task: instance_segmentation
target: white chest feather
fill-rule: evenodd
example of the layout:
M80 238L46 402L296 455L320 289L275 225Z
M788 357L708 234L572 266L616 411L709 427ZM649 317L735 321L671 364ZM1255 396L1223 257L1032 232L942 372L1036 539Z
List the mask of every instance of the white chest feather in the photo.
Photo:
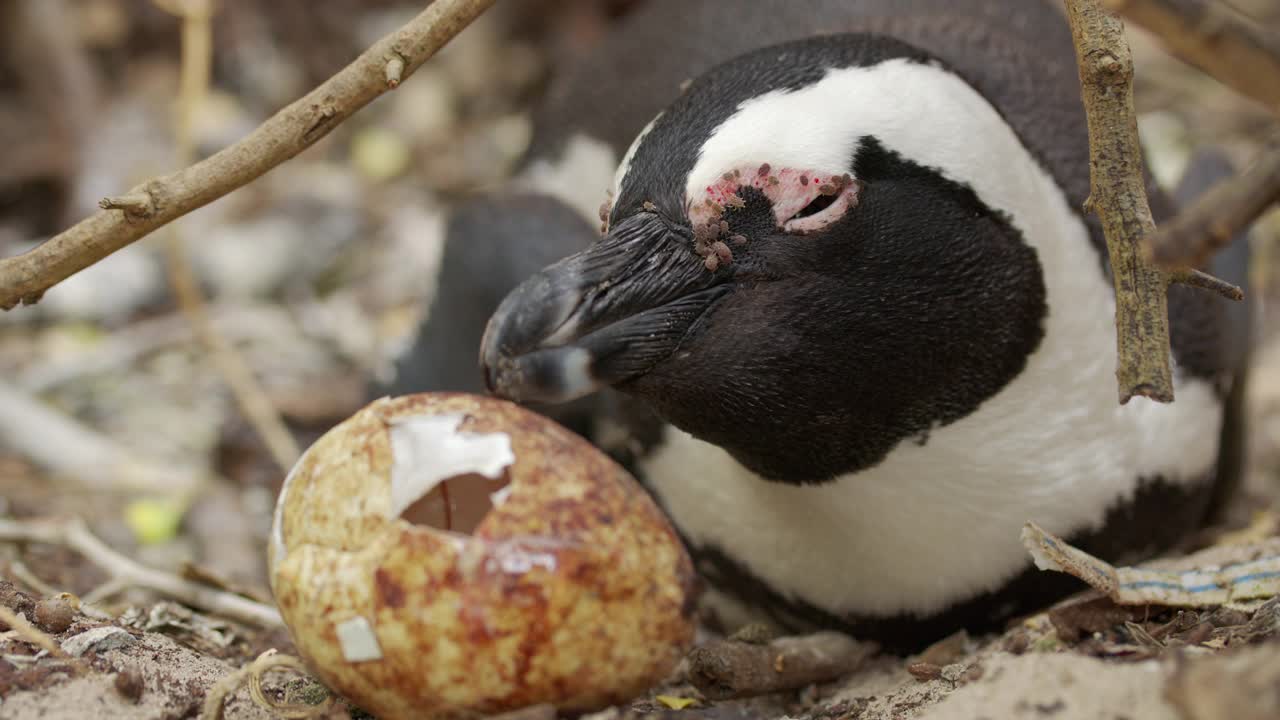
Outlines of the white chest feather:
M1122 407L1116 403L1114 301L1083 227L1060 191L989 104L960 79L933 66L895 61L869 68L833 70L821 81L798 91L770 93L744 103L705 144L687 185L692 194L726 168L759 161L806 168L853 156L858 137L870 135L904 157L970 186L987 205L1005 211L1038 255L1046 284L1048 309L1044 340L1020 375L968 417L931 431L925 444L904 440L880 465L815 488L766 482L740 466L725 452L673 429L642 467L653 488L692 543L717 545L772 586L834 612L885 614L907 611L925 614L999 586L1027 565L1018 530L1027 519L1065 535L1100 524L1105 508L1131 495L1139 478L1159 475L1172 484L1201 479L1215 462L1221 407L1208 383L1175 376L1177 402L1165 406L1138 397Z

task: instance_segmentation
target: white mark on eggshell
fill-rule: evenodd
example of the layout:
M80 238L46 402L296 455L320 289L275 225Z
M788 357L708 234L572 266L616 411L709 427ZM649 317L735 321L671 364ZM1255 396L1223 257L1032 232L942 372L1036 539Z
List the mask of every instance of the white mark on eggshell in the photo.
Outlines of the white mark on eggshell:
M362 616L357 616L337 624L335 628L344 659L349 662L362 662L382 659L383 655L382 650L375 634L368 620Z
M451 478L472 473L496 480L515 460L509 435L505 433L470 433L457 430L466 415L460 413L432 416L412 416L389 420L393 462L390 479L391 491L389 518L396 518L415 502L424 497L442 482Z
M282 485L277 497L273 515L272 527L270 537L270 551L268 555L269 574L274 578L274 568L279 562L283 561L287 553L287 545L285 541L283 532L284 510L291 484L301 468L302 468L315 444L304 451L289 471Z
M522 538L518 540L495 543L490 546L486 566L487 572L499 572L515 575L523 575L537 568L550 572L556 572L558 565L556 552L570 546L563 541L546 538Z

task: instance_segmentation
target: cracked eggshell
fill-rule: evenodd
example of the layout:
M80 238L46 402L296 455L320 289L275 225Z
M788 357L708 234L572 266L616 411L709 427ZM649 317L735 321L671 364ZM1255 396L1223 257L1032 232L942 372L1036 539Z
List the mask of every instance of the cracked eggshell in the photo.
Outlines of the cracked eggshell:
M291 470L278 499L269 550L272 590L298 649L320 679L359 706L383 718L470 717L548 702L568 711L587 711L630 699L668 676L693 641L694 573L687 554L665 517L629 474L589 443L548 419L506 401L464 394L431 393L376 400L318 440ZM468 535L405 520L404 511L447 480L450 488L480 482L492 506Z

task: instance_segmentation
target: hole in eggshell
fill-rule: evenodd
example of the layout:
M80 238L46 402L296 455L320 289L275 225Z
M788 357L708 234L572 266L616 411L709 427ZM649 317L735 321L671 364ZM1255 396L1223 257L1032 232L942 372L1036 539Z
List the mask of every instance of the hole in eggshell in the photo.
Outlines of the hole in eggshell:
M395 417L388 425L392 458L388 517L399 517L409 522L463 534L472 532L495 505L500 505L505 498L510 480L508 469L515 460L510 436L505 433L478 433L459 429L467 416L462 414Z
M496 480L477 473L469 473L452 477L442 481L425 495L412 503L400 514L401 518L413 524L424 525L463 534L471 534L494 507L504 501L510 481L508 473L504 471Z

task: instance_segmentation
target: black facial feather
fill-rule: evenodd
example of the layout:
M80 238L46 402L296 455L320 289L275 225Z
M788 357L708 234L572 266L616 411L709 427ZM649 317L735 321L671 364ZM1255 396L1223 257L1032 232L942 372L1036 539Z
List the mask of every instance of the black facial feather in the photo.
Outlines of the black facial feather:
M646 400L664 417L698 437L727 449L744 465L770 479L789 482L820 482L877 464L897 443L968 415L1017 375L1041 340L1046 311L1044 286L1035 252L1003 215L984 205L971 188L944 178L938 171L910 162L869 137L863 138L850 167L867 178L857 207L823 231L806 235L785 234L768 225L767 201L757 193L744 193L745 207L734 212L733 225L751 225L752 239L734 264L734 291L698 322L673 357L620 389Z

